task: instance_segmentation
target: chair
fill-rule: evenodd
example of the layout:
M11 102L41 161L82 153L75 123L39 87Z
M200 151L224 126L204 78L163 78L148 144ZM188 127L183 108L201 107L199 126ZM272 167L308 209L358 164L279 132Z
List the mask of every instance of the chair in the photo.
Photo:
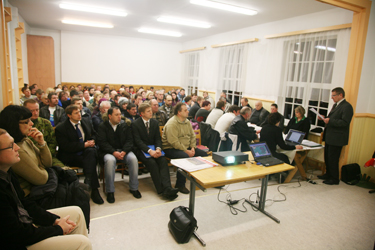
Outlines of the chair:
M325 159L318 159L314 157L310 156L308 156L306 157L307 165L307 169L306 169L307 171L310 165L310 162L315 162L317 167L322 171L322 174L325 174L326 170L326 166L324 160ZM322 131L320 135L319 142L317 143L322 144L323 142L323 132ZM310 154L310 155L314 153L314 151L316 152L318 151L313 150L309 152ZM311 152L313 153L310 153Z

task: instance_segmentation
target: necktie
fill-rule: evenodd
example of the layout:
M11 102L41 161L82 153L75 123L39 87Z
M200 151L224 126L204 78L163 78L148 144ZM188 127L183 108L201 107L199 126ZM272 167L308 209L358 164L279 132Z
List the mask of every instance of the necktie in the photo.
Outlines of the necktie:
M147 120L146 124L147 134L149 134L149 122Z
M334 109L336 108L337 104L338 103L335 103L332 108L329 114L331 114Z
M77 124L75 125L77 134L79 139L79 142L84 142L83 139L82 133L81 132L78 126L80 124ZM83 152L81 151L76 154L78 155L82 155Z

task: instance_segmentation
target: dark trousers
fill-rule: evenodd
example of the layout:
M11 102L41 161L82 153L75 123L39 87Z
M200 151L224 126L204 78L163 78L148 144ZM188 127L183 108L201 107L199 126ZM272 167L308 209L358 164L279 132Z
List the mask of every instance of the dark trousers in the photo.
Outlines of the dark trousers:
M164 150L166 157L167 157L171 159L188 158L189 158L188 154L181 150L173 149L166 149ZM183 175L178 172L177 175L176 185L174 186L178 187L185 186L186 180L186 179ZM208 156L206 152L197 148L195 148L195 153L194 157L200 156L205 157L203 156Z
M89 182L89 183L84 182L89 185L92 189L96 189L100 187L99 181L98 178L96 166L97 164L97 153L96 148L90 148L85 148L82 153L83 154L79 155L73 153L66 156L66 155L58 157L60 161L69 166L81 167L83 170L85 176Z
M162 156L158 158L146 158L142 152L138 152L137 155L138 160L140 160L146 167L149 172L150 172L152 180L156 189L157 193L160 194L168 187L171 187L170 175L169 170L168 163L164 156Z
M326 166L326 174L332 179L336 181L339 181L339 160L342 148L342 146L336 146L330 145L326 143L325 145L324 154L324 158Z

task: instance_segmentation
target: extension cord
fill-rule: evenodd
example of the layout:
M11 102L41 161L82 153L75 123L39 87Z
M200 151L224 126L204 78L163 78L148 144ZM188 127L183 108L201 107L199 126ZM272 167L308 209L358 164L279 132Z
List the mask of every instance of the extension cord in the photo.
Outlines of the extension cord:
M234 205L238 203L240 201L238 200L230 200L228 201L230 205Z

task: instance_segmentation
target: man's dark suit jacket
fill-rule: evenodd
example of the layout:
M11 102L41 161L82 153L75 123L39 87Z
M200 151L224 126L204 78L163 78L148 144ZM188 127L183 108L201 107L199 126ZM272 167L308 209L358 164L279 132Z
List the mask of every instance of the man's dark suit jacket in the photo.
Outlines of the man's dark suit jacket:
M198 110L201 108L199 104L196 102L190 109L189 113L188 114L189 117L195 118L195 116Z
M134 137L134 141L135 145L138 149L137 153L143 153L138 150L142 150L147 153L148 149L150 148L146 145L155 145L155 149L158 147L162 148L162 145L158 121L154 119L150 119L149 122L150 123L149 134L147 134L147 130L143 120L144 119L140 118L133 122L132 126Z
M31 245L53 236L64 235L61 227L57 225L53 226L55 220L60 217L51 213L50 213L40 207L33 201L24 198L24 193L20 186L18 179L10 168L7 173L10 175L11 182L20 201L25 209L33 220L33 222L41 227L36 227L31 223L23 223L19 220L18 213L18 208L15 195L12 191L10 184L4 180L0 178L0 220L2 224L0 228L0 235L1 249L26 249L26 246Z
M330 112L327 118L330 118L329 123L325 125L323 136L323 141L330 145L337 146L344 146L348 144L349 134L350 123L352 119L353 113L353 109L351 104L344 99L335 109Z
M254 128L247 125L248 121L245 120L242 115L237 115L233 120L229 128L228 133L238 135L238 139L241 143L241 150L242 152L246 151L250 151L250 147L248 145L247 140L251 141L257 138L256 132L255 132Z
M255 125L260 126L265 120L268 117L269 113L267 110L262 107L260 110L253 109L250 118L250 122L253 124L257 124ZM258 115L260 116L257 116Z
M66 115L64 109L57 105L55 110L54 113L54 121L55 127L61 123L66 120L69 120ZM39 116L48 120L50 120L50 115L49 106L44 106L44 107L40 109L40 113Z
M76 154L81 151L85 150L84 142L80 142L78 136L77 132L75 128L70 121L70 119L67 119L56 127L55 132L58 145L59 145L58 156L59 159L63 159L71 154ZM85 142L89 140L96 140L96 133L92 126L89 122L85 120L81 120L81 126L84 131L85 135Z
M100 124L98 129L97 136L97 144L99 147L99 159L102 161L106 153L107 154L112 154L118 149L113 147L116 145L115 138L115 132L112 127L108 119ZM130 127L125 123L121 123L116 127L116 132L119 132L120 136L120 144L123 145L121 149L127 153L133 150L133 139L131 127Z

